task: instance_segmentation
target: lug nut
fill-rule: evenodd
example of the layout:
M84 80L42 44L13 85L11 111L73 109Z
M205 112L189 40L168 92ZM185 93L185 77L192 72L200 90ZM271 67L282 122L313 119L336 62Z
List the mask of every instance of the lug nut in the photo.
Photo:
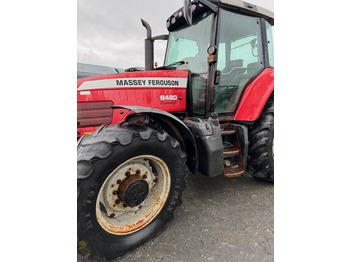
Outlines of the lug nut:
M117 184L120 184L121 183L121 179L118 179L117 182Z
M142 172L139 170L137 170L136 173L138 175Z
M146 179L147 177L146 173L145 175L144 173L143 178Z
M117 189L116 191L115 189L113 192L113 195L117 195L118 193Z
M128 171L124 174L128 177L130 176L130 172Z
M123 207L127 207L127 206L124 202Z
M118 199L114 201L116 202L114 203L119 204L120 202L120 200Z

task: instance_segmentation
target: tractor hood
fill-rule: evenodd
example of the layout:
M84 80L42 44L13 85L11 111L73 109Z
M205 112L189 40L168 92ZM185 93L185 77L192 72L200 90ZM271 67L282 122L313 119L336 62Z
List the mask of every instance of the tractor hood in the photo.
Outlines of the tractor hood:
M102 124L114 124L124 119L126 113L125 110L117 109L113 110L110 106L137 106L154 108L169 112L182 112L186 111L186 93L189 71L187 70L155 70L153 71L143 71L129 72L117 74L95 76L78 79L77 86L78 118L78 128L88 128L96 127Z

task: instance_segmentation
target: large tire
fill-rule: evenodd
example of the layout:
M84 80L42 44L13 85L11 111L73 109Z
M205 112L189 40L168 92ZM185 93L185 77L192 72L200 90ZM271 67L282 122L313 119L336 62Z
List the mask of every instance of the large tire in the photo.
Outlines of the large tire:
M99 258L113 259L135 248L155 236L173 217L173 213L180 202L188 170L185 164L186 156L181 150L179 143L165 132L149 126L124 123L125 124L108 127L102 127L90 136L85 136L78 141L78 196L77 209L78 251L83 254L89 254Z
M258 179L274 182L274 154L273 150L274 134L274 100L273 95L267 102L259 118L249 130L249 140L248 163L248 170L250 174L254 177Z

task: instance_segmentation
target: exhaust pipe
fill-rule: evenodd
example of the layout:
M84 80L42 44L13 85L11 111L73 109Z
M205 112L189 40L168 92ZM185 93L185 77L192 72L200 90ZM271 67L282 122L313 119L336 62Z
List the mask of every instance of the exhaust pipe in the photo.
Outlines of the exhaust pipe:
M146 28L147 32L147 37L145 40L145 69L146 71L153 70L154 60L154 40L152 37L152 31L150 26L147 22L142 19L141 18L142 25Z
M141 20L142 24L146 29L147 30L145 42L145 70L148 71L153 70L154 68L154 41L157 40L168 40L169 36L167 35L161 35L153 37L152 36L152 31L150 26L147 22L142 19Z

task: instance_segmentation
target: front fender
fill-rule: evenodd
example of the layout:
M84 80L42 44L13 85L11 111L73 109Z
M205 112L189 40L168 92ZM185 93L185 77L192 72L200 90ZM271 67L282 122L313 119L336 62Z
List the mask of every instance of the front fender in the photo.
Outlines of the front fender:
M197 173L198 164L197 161L198 157L197 148L194 136L186 125L180 119L173 115L165 111L157 109L147 107L129 106L112 106L113 109L125 109L130 111L125 119L126 123L130 119L137 114L147 115L149 117L154 120L159 120L169 128L172 130L172 134L174 138L178 140L183 150L187 156L187 165L191 172L195 174Z

